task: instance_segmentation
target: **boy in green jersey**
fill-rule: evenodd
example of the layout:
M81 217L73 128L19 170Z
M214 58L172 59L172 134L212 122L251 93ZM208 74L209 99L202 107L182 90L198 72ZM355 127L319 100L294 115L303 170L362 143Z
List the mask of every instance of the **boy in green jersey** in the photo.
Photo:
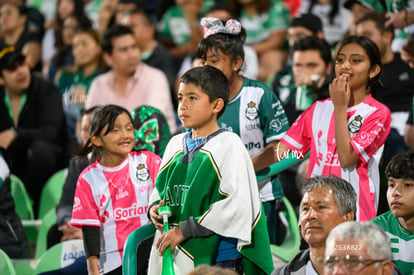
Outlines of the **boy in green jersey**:
M175 274L186 274L199 264L217 265L233 269L240 274L270 274L273 268L268 235L252 162L245 147L237 135L218 126L217 119L223 113L229 97L229 86L225 75L219 70L210 66L192 68L181 77L178 93L178 114L183 126L192 131L177 135L171 138L164 153L160 171L157 178L151 200L153 204L149 211L151 220L157 228L149 264L149 274L160 274L161 256L167 248L174 252ZM173 213L169 219L170 230L161 235L163 227L158 211L159 206L168 205Z
M388 180L387 198L390 209L391 210L371 220L382 228L386 232L390 239L391 243L391 248L394 264L400 268L403 274L414 274L414 153L402 153L394 156L388 164L385 171L386 176Z

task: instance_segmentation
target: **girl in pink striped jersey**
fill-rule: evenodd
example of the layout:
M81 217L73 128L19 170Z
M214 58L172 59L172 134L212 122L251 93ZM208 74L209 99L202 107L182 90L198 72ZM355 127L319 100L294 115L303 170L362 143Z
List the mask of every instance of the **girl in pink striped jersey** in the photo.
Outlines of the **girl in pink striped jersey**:
M131 152L135 143L135 138L133 124L131 116L127 110L115 105L105 105L94 111L91 116L89 129L90 139L85 148L91 150L94 163L87 167L80 175L77 183L74 201L71 225L82 229L84 240L85 253L87 258L89 274L122 274L122 256L125 240L132 231L148 222L147 211L150 196L154 188L154 182L157 175L161 159L157 155L145 150Z
M364 221L369 220L376 216L379 194L379 171L378 166L383 150L383 146L390 129L391 118L389 109L371 96L370 91L374 89L382 68L379 50L375 43L368 38L360 36L351 36L342 40L337 47L337 53L335 61L335 78L329 86L330 98L322 101L317 101L302 114L289 129L275 153L281 156L285 156L287 151L300 151L303 155L310 151L308 177L319 175L336 175L350 182L358 195L357 219Z

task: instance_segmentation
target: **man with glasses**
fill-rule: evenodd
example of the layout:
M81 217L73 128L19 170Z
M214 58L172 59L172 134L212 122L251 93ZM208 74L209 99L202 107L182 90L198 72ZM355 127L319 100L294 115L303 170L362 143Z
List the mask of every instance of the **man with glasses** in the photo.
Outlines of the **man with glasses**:
M389 239L382 229L373 223L363 222L356 222L353 221L340 224L331 231L326 241L325 257L324 262L324 275L339 274L368 274L372 275L379 274L388 275L393 274L394 268L392 261L390 242Z
M309 275L323 274L324 268L323 260L325 251L325 242L330 231L338 225L345 222L354 220L356 211L356 194L351 184L340 178L333 176L318 176L310 178L304 186L304 194L301 202L300 213L300 219L301 233L309 248L300 252L287 264L273 271L272 275L293 274L300 275L304 274Z

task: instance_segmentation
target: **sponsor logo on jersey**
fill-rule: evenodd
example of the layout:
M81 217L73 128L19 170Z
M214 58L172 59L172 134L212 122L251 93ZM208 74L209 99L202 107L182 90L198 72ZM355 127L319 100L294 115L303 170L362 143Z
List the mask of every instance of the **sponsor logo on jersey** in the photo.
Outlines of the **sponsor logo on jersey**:
M253 149L254 148L256 148L260 150L261 148L262 147L260 142L254 143L255 142L250 142L246 144L245 145L246 149L249 151Z
M150 177L149 171L148 170L144 164L139 164L137 167L137 169L136 176L139 181L147 181Z
M77 197L75 197L74 200L73 211L77 211L82 209L81 203L79 198Z
M351 133L358 133L362 125L362 116L358 115L356 116L355 116L353 120L348 124L348 128Z
M116 200L123 198L129 195L128 191L126 190L123 190L119 191L116 195Z
M247 106L245 113L246 113L246 118L250 120L253 120L257 118L258 116L258 110L255 103L251 101L251 102L248 103Z
M248 131L252 131L256 129L260 129L260 124L258 123L250 123L252 124L247 124L245 125L245 129Z
M132 207L123 208L119 207L113 210L115 220L124 220L140 216L141 215L146 214L148 209L148 206L140 206L136 203L131 206Z
M273 131L279 132L282 128L282 121L281 123L280 119L274 119L270 121L270 126Z

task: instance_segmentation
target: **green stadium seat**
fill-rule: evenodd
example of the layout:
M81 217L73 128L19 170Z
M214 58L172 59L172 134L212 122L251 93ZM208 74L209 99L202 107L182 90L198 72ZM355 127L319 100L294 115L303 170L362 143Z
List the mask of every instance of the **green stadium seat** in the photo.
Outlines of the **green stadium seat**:
M0 274L5 275L16 275L16 273L13 265L9 257L4 251L0 249Z
M280 246L274 245L271 244L271 251L273 255L277 257L286 262L289 262L300 250L300 246L301 238L296 213L288 199L285 197L283 197L282 200L284 204L285 208L284 214L288 222L289 233Z
M80 258L85 256L83 245L83 240L70 240L68 241L62 242L55 245L46 251L40 258L35 270L35 274L39 274L50 271L57 270L64 268L74 263L76 259ZM85 270L86 268L86 263L85 264ZM86 257L84 261L86 262Z
M15 210L21 220L32 220L34 219L34 215L32 205L33 207L33 202L28 193L22 181L16 176L12 174L10 175L11 187L11 194L14 200L15 204Z
M42 219L42 222L40 226L37 238L35 252L35 258L38 259L47 251L47 235L49 230L56 222L56 213L55 208L51 209L46 213Z
M38 219L42 219L45 214L51 209L56 207L61 197L64 183L67 175L68 170L67 168L58 171L53 174L47 181L42 189L39 204Z

